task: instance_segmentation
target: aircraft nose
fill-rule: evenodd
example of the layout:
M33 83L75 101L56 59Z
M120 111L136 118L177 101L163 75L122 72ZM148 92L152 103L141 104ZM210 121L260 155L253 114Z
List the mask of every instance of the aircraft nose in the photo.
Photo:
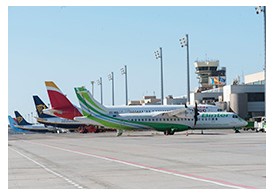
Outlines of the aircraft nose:
M249 123L247 121L243 120L243 126L245 126Z

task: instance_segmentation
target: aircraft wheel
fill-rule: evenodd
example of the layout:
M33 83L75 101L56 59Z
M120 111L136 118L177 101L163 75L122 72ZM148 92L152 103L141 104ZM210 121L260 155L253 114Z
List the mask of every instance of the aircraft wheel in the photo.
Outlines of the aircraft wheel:
M117 129L117 134L116 135L117 137L122 135L123 134L123 130Z

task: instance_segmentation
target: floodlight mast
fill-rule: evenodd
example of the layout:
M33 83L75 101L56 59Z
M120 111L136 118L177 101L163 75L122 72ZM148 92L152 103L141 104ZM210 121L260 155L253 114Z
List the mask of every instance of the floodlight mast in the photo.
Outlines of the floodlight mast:
M263 66L264 74L264 82L265 92L264 96L265 108L266 111L266 96L265 98L266 92L266 6L257 6L256 8L255 6L256 14L259 14L263 12L264 26L264 68Z
M186 34L186 36L181 39L179 39L181 46L181 47L185 47L186 45L187 51L187 102L190 103L190 78L189 63L189 41L188 34Z
M162 47L160 47L159 50L158 50L154 52L156 59L160 59L161 75L161 105L163 105L164 96L163 87L163 62L162 51Z
M103 96L102 83L102 78L101 76L99 80L97 80L97 84L100 85L101 95L101 103L103 106Z
M112 71L108 76L109 81L112 81L112 104L114 107L114 74Z
M126 105L128 105L128 90L127 75L127 65L124 65L124 68L119 69L121 70L121 74L124 75L125 75L125 87L126 101Z
M94 96L94 85L95 81L91 81L92 89L92 96Z

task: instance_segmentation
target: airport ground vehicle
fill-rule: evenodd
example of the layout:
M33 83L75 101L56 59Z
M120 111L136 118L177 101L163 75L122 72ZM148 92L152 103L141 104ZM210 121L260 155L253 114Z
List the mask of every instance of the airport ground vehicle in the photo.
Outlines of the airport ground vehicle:
M254 129L257 131L255 132L263 131L261 132L266 132L266 118L264 117L258 117L257 119L259 120L255 120L254 125Z
M248 123L245 127L241 128L245 131L252 130L254 131L255 130L254 125L255 120L252 118L251 118L247 121Z
M251 118L247 121L249 123L242 129L245 131L252 130L258 132L260 131L265 132L266 130L266 118L262 116L260 116Z

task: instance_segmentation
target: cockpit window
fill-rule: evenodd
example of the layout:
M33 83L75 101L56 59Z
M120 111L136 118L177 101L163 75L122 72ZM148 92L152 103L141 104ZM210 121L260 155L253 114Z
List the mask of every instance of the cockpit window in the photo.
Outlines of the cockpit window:
M238 118L238 116L236 115L231 116L234 118Z

